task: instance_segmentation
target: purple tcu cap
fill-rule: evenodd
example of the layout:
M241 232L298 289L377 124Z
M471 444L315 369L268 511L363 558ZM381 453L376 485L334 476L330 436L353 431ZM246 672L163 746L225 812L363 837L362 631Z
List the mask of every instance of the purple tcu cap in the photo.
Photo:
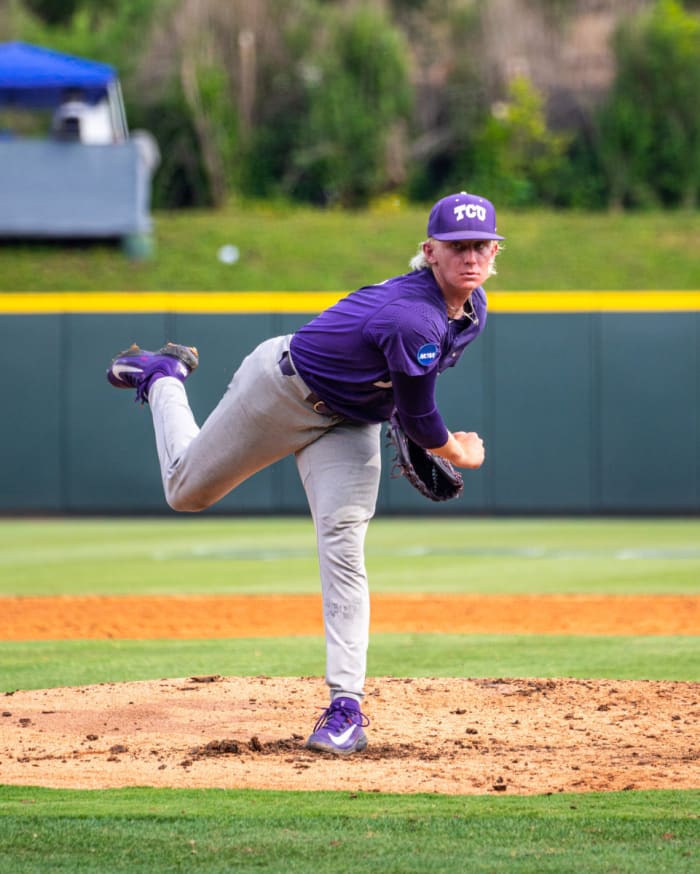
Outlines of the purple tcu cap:
M458 240L462 239L481 240L503 240L504 237L496 233L496 219L494 205L485 198L465 192L445 196L433 206L429 217L427 229L428 236L438 240Z

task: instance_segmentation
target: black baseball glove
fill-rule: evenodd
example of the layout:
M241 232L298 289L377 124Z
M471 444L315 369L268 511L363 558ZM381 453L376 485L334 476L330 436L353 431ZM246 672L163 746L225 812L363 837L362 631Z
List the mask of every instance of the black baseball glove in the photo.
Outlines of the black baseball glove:
M461 496L464 486L462 476L448 460L436 455L421 447L409 438L403 429L395 411L390 418L387 434L390 446L395 449L394 464L392 471L392 477L404 476L413 487L426 497L434 501L445 501Z

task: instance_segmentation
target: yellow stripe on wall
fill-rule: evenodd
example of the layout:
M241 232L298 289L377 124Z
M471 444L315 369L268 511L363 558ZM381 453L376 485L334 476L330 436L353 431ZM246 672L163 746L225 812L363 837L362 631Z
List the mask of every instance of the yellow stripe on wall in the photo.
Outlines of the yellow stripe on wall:
M653 291L631 292L593 291L572 291L570 292L501 292L488 294L489 310L493 312L515 313L598 312L655 312L700 311L700 291Z
M150 313L154 312L207 313L317 313L338 301L347 292L68 292L22 293L0 293L0 314L97 313ZM500 313L656 312L700 311L700 291L659 291L636 292L588 291L554 292L492 292L488 294L489 312Z
M345 293L306 292L57 292L43 293L0 293L0 313L8 314L73 313L147 313L151 312L210 313L265 313L274 312L297 313L316 313L338 301Z

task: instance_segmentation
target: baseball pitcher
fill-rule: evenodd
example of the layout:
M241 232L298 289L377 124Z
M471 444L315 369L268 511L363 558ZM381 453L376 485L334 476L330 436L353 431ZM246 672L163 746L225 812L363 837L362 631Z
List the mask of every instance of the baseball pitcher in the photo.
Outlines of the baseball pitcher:
M412 484L428 496L440 500L460 494L463 480L455 468L476 469L484 462L484 444L478 434L464 430L450 432L435 404L437 375L458 362L464 350L484 329L488 306L482 285L493 272L500 239L493 205L483 197L463 192L441 198L430 211L426 237L410 264L410 272L353 291L292 335L270 338L253 350L239 365L222 399L200 428L189 406L184 382L198 364L197 348L170 343L154 353L133 345L113 359L106 376L114 387L136 390L137 399L150 406L166 501L174 510L195 512L208 508L257 471L292 453L307 497L317 537L326 645L326 680L331 698L305 743L309 749L346 756L366 749L368 718L362 713L369 628L369 590L364 558L365 535L376 504L380 474L380 433L383 422L391 422L390 435L397 447L397 462Z

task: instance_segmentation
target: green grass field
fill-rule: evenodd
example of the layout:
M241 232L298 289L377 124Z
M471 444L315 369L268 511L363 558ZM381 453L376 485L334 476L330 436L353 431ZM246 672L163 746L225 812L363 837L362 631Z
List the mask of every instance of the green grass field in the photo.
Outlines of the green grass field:
M28 244L0 246L0 291L151 291L155 290L212 291L346 291L405 271L424 234L430 204L419 206L388 200L373 209L351 213L295 207L284 203L235 203L220 211L184 211L155 214L154 257L144 262L128 262L117 245L72 246ZM508 238L499 260L499 275L489 280L489 290L697 290L700 284L696 242L700 236L700 211L616 213L543 211L499 212L499 229ZM221 264L216 256L221 245L233 243L240 249L240 260L234 265Z
M399 518L374 519L367 537L367 563L373 592L412 591L518 593L574 592L603 593L698 593L700 589L700 519L565 519ZM312 593L319 590L313 526L307 517L265 519L180 516L176 518L81 520L0 520L0 594L34 595L100 593Z
M80 871L85 872L145 872L162 871L255 872L336 874L340 871L410 874L473 872L587 872L605 874L638 874L644 872L696 872L699 848L698 819L699 793L653 792L501 798L411 795L407 796L352 793L243 792L133 789L82 793L5 788L0 806L0 831L4 863L12 872Z
M669 791L523 797L401 795L349 792L290 793L231 790L148 790L73 791L0 786L0 850L3 869L14 872L85 871L282 871L429 872L692 872L700 865L700 791ZM700 593L700 519L395 519L379 518L369 529L367 559L373 592ZM0 520L0 598L13 595L180 593L315 592L318 588L311 524L307 519L194 518L181 519ZM373 635L370 656L371 675L424 676L560 676L700 680L700 640L696 637L541 637L522 635L412 635ZM321 639L290 636L273 640L0 642L1 691L206 673L295 676L323 674Z

